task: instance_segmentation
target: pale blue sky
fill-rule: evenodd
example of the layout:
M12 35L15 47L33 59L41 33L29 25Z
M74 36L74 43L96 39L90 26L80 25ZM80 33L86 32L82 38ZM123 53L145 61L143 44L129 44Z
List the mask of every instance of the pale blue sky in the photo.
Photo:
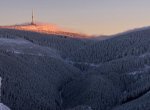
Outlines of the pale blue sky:
M36 13L36 20L42 22L51 23L55 24L81 32L91 34L112 34L137 27L146 26L150 25L150 0L0 0L0 25L4 25L17 24L31 21L31 13L32 9L34 9Z

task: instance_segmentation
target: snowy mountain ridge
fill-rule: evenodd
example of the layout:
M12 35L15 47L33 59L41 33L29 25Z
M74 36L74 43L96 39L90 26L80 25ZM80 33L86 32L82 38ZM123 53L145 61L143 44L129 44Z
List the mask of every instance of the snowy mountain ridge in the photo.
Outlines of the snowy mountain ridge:
M0 28L9 29L13 29L20 30L29 31L41 33L48 34L52 34L61 35L69 37L82 38L89 38L89 37L91 38L92 36L88 36L88 35L72 31L73 30L66 29L53 24L43 23L38 23L34 24L28 23L23 23L25 24L21 24L6 26L0 26Z

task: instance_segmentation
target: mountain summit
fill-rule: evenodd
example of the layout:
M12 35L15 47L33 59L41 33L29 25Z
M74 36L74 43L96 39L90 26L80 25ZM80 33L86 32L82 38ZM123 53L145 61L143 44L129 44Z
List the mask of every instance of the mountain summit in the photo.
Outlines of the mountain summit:
M41 33L49 34L64 35L62 36L73 37L82 38L86 38L90 37L90 36L83 34L71 31L69 29L65 29L53 24L43 23L33 23L35 24L29 23L24 23L24 24L5 26L0 26L0 28L9 29L13 29L20 30L29 31Z

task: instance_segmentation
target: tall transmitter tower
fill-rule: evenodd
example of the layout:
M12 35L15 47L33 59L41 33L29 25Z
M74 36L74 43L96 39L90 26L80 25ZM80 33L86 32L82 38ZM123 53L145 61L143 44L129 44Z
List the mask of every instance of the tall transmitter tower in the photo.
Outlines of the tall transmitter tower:
M35 25L35 21L34 14L34 10L32 10L32 18L31 25Z

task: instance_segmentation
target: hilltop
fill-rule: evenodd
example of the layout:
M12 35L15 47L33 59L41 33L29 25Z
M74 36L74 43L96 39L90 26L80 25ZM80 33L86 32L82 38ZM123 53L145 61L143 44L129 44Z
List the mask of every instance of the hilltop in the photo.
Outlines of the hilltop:
M84 34L72 31L73 30L66 29L58 26L54 24L44 23L37 23L33 24L29 23L23 23L25 24L21 24L6 26L0 26L0 28L7 29L11 29L20 30L29 31L41 33L48 34L62 35L68 37L83 38L90 38L94 36L91 36Z

